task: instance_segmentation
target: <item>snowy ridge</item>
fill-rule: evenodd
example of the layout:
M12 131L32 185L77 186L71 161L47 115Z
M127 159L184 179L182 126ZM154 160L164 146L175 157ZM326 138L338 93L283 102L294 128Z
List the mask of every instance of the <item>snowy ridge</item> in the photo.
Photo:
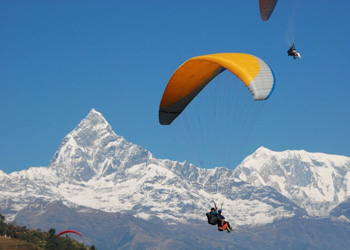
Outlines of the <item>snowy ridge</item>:
M313 207L315 211L328 211L331 207L325 197L332 201L332 206L338 205L334 198L336 195L339 205L349 193L346 183L349 179L346 171L349 167L348 158L324 155L311 157L307 152L292 151L277 153L261 147L234 171L220 167L213 169L202 169L188 163L154 158L151 153L139 146L126 141L123 137L116 135L102 114L92 109L86 118L82 120L76 128L64 138L48 167L33 167L27 170L6 174L0 171L0 210L8 219L13 220L20 210L28 206L37 206L44 210L46 203L59 201L69 207L79 208L83 211L90 208L110 212L130 213L140 218L147 219L157 217L169 223L188 222L188 217L183 215L191 210L192 219L205 220L204 214L212 205L213 199L222 204L228 219L238 225L253 225L270 223L278 219L308 215L303 208ZM323 196L312 196L309 185L310 181L322 187ZM328 172L334 173L333 186L337 188L329 192ZM298 202L299 194L304 192L309 195L306 202ZM318 182L313 181L314 175L305 173L317 173ZM291 192L286 182L293 183ZM316 165L324 171L313 170ZM326 187L318 183L328 183ZM303 162L303 168L298 166ZM340 176L342 170L344 175Z
M236 168L235 173L236 177L253 185L258 186L270 186L274 188L282 194L307 210L310 215L323 216L328 215L331 210L340 203L350 197L350 158L345 156L331 155L320 153L309 153L303 150L276 152L261 147L253 154L249 156Z

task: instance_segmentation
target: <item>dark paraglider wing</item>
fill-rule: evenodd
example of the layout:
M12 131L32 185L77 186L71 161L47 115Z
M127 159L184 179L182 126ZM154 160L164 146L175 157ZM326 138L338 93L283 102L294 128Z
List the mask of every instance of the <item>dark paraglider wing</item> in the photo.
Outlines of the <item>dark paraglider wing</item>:
M270 17L272 13L274 10L275 6L277 2L277 0L259 0L259 4L260 14L263 21L267 21Z

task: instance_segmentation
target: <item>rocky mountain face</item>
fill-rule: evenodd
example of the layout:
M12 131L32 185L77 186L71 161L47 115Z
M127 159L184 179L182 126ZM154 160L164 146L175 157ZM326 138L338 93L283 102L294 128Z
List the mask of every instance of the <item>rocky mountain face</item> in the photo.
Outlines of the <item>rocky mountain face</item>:
M273 224L288 221L289 226L299 220L311 220L313 224L330 222L314 222L312 216L332 216L343 218L334 224L347 223L348 212L345 208L349 197L350 159L346 157L297 151L274 152L261 147L253 154L249 156L233 171L225 168L201 169L189 163L154 158L152 154L143 148L127 141L115 133L102 114L93 109L79 124L75 129L64 138L48 167L32 167L27 170L6 174L0 170L0 211L9 220L14 220L44 228L53 227L62 229L72 225L67 222L82 223L89 220L89 225L81 229L90 243L95 241L93 230L112 229L126 237L119 237L112 233L101 241L128 248L133 244L137 247L142 240L153 246L167 241L169 245L177 246L177 240L185 241L186 234L195 237L202 234L196 243L207 244L208 249L221 249L222 246L203 241L201 237L216 228L202 228L207 210L211 207L214 199L221 204L227 219L238 228L251 228L240 235L249 235L252 228L263 228ZM164 240L153 241L152 232L144 233L150 228L156 232L162 231L169 227L169 233L174 234L180 228L184 234L177 232L178 239L174 241L169 240L169 235L163 234ZM106 220L113 221L117 225L125 223L130 227L125 234ZM193 247L193 241L181 246L187 248ZM107 219L102 223L96 223L100 216ZM104 244L104 249L115 249ZM54 214L64 214L64 219ZM238 241L236 246L244 246ZM286 225L283 230L289 231Z

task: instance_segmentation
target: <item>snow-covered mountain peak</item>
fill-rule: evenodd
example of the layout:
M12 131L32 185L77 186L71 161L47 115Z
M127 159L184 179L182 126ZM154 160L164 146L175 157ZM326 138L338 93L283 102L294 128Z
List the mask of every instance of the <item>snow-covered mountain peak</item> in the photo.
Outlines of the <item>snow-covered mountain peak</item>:
M253 158L259 158L263 157L264 158L268 157L275 152L273 152L273 151L262 146L258 148L251 156Z
M86 118L82 120L76 128L65 137L50 163L50 167L56 169L60 176L70 180L74 179L80 181L87 181L94 177L106 176L110 174L115 173L118 168L122 169L143 161L152 155L141 147L128 142L121 136L116 135L109 124L103 116L93 108L89 113Z
M235 170L235 175L242 180L257 186L269 186L273 187L278 191L304 208L312 215L323 215L328 214L331 209L340 202L346 199L350 194L350 157L335 155L329 155L321 153L310 153L303 150L289 150L281 152L276 152L259 148L256 152L246 158Z
M256 154L265 154L263 153L267 154L271 152L271 150L262 146L261 146L253 153Z
M95 129L95 130L102 129L109 127L110 129L110 125L109 124L100 112L98 112L94 109L92 109L86 117L87 118L83 119L79 125L82 126L88 126Z

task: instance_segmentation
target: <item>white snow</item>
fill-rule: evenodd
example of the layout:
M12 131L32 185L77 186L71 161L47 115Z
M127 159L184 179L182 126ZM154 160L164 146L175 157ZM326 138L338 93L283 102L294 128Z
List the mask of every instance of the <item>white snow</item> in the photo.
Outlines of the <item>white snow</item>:
M294 151L290 150L279 152L275 152L261 147L253 154L249 156L236 168L235 173L237 177L255 186L269 186L273 187L277 190L300 206L306 209L310 215L323 216L328 215L332 208L349 197L350 187L350 158L345 156L329 155L322 153L309 153L303 150Z

